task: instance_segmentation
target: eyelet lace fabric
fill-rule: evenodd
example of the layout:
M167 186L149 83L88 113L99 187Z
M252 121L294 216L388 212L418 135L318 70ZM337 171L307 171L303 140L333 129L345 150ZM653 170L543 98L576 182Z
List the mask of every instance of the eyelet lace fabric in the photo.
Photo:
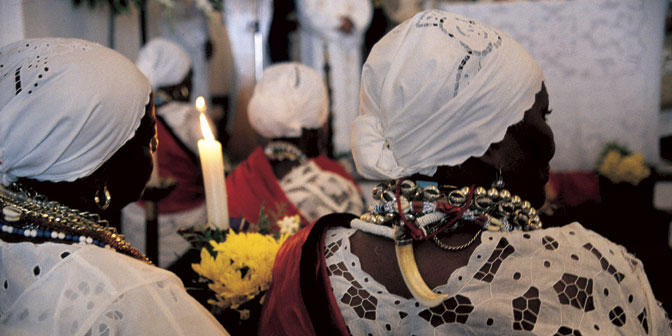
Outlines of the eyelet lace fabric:
M280 181L280 185L287 197L299 210L309 222L313 222L325 215L336 212L357 213L364 213L364 207L363 201L354 184L343 177L331 172L323 170L313 162L309 161L295 168Z
M358 257L351 253L349 238L357 230L341 228L331 229L326 233L325 252L329 277L334 295L346 324L353 334L364 335L632 335L670 335L672 329L663 309L654 298L641 262L619 246L584 228L577 222L564 227L528 232L483 232L482 242L472 254L466 266L456 269L444 285L438 286L434 291L451 295L440 305L433 308L424 307L413 299L408 299L389 293L386 288L361 269Z
M111 250L92 246L57 244L7 243L0 240L0 335L102 335L184 335L188 334L219 335L227 333L204 308L186 293L181 282L174 274L117 253Z

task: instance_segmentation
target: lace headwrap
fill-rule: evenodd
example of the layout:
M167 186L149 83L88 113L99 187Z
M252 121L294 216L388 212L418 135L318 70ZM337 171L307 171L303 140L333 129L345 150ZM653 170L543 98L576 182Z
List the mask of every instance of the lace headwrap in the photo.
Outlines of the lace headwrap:
M392 179L419 173L432 176L438 166L460 164L469 158L483 155L491 144L502 140L508 127L522 120L525 111L533 105L536 93L540 90L543 77L541 70L528 53L517 43L505 34L468 18L436 9L419 13L390 32L375 45L363 68L360 99L360 114L353 123L351 138L353 156L359 173L370 179Z
M149 80L151 87L155 90L161 87L171 86L181 83L185 78L191 68L191 61L189 56L183 48L175 43L162 38L155 38L146 44L140 51L136 63L137 66Z
M95 43L74 39L48 38L18 41L0 49L0 183L8 185L19 177L25 177L56 182L73 180L90 175L106 161L133 136L139 125L150 97L151 90L147 80L131 62L119 53Z
M300 137L303 128L312 129L321 128L326 121L327 116L328 100L326 88L319 74L310 67L294 62L274 65L265 70L261 79L256 85L248 107L248 118L253 128L262 136L267 138L290 137Z

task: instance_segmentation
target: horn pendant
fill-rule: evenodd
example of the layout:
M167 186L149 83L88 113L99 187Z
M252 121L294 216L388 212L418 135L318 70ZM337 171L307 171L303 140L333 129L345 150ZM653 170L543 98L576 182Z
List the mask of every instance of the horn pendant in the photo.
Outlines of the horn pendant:
M413 244L407 244L403 245L395 244L395 250L398 263L400 270L407 287L417 301L421 304L428 307L434 307L440 304L450 296L446 294L437 294L430 289L422 278L420 274L414 257Z

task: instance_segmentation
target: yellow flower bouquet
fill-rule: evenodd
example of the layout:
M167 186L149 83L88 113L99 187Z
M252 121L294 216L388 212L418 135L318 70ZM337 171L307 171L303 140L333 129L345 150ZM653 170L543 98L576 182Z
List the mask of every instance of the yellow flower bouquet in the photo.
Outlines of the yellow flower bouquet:
M206 283L212 295L206 302L212 307L213 313L217 314L227 310L233 310L239 313L239 319L242 321L250 319L250 310L246 308L248 302L262 303L266 292L269 288L272 281L272 269L278 250L288 237L298 231L301 221L300 215L286 216L286 204L281 204L268 212L262 204L258 223L251 223L239 227L246 227L246 232L225 231L208 229L200 230L197 234L184 235L194 246L200 250L200 262L191 264L192 269L197 273L202 283ZM272 233L273 224L280 228L280 232Z
M650 165L646 163L644 156L640 153L631 151L625 147L613 142L606 144L597 166L597 172L599 180L600 190L600 194L603 204L614 206L640 206L646 208L652 206L653 202L654 170Z
M197 264L192 264L194 271L207 281L209 289L214 292L214 297L208 300L209 304L220 309L230 308L239 311L241 320L249 318L249 310L239 308L243 304L266 292L270 286L272 279L272 268L278 249L290 234L283 234L277 239L271 236L254 232L248 233L236 233L230 230L226 236L226 240L222 242L210 241L213 253L206 248L201 249L201 261ZM263 302L263 295L260 301Z
M613 183L620 183L625 182L635 186L651 175L651 169L646 163L644 157L641 153L632 153L626 148L615 143L610 143L606 145L598 167L598 173L607 178Z

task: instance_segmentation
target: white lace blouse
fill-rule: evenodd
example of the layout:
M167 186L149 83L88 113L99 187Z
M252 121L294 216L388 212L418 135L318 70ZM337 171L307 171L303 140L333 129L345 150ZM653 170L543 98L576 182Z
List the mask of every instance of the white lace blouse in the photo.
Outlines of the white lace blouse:
M564 227L528 232L499 233L483 232L481 243L472 254L467 265L455 270L446 284L437 287L433 291L450 294L450 298L435 308L424 307L413 299L408 299L389 293L387 289L362 270L358 258L350 252L350 236L357 230L341 228L330 229L326 234L325 249L328 272L334 295L346 324L353 335L616 335L672 335L672 329L664 311L654 297L640 261L619 246L584 228L577 222Z
M180 280L173 274L169 272L107 249L92 246L49 243L39 244L25 243L8 243L0 240L0 335L229 335L207 310L186 293Z

